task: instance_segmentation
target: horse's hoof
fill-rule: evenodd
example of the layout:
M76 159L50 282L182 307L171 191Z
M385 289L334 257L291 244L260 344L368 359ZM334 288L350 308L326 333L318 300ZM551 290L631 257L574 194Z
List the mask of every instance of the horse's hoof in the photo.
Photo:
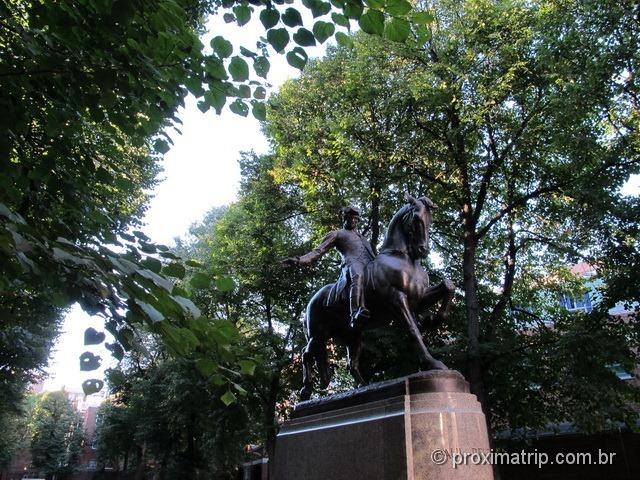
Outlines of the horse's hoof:
M443 362L436 360L431 364L431 369L436 370L448 370L448 368Z
M304 387L300 390L299 394L300 396L300 400L303 401L309 400L311 396L311 391L308 389Z

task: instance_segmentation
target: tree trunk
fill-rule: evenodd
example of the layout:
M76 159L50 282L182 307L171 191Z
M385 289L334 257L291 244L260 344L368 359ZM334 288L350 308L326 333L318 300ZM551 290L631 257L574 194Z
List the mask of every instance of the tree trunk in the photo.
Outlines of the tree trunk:
M146 444L141 445L143 446L138 446L137 449L138 456L138 460L134 477L134 480L143 480L145 471L145 456Z
M465 205L463 209L464 239L463 268L463 283L468 331L468 343L466 369L467 379L471 385L471 390L478 398L487 419L487 426L490 426L490 411L484 385L480 352L480 308L478 296L475 266L477 241L473 225L470 205Z
M370 243L373 251L377 256L377 246L379 242L380 232L379 223L380 225L380 186L373 182L370 187L372 197L370 222L371 228L371 239Z
M265 446L267 455L270 459L274 459L275 447L275 442L277 433L276 418L276 414L275 410L280 386L280 380L278 375L273 375L271 379L270 385L264 412L265 442Z

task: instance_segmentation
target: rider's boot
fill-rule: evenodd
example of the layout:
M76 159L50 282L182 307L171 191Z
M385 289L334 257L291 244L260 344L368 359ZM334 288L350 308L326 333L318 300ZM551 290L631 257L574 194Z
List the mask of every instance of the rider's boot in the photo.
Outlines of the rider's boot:
M362 288L354 282L351 286L349 299L350 303L350 328L360 330L363 328L363 323L370 317L370 313L368 309L362 305Z

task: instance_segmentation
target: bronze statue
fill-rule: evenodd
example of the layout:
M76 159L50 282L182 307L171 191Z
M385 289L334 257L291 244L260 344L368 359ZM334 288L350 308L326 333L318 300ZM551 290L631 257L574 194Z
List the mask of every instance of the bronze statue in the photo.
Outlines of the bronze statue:
M283 264L287 266L296 265L302 266L312 264L318 260L334 246L342 255L341 274L338 280L333 286L326 299L326 305L329 306L339 301L348 288L350 319L351 326L355 328L360 323L369 316L369 312L365 305L365 300L363 292L363 273L366 265L374 259L374 254L368 241L356 229L360 216L359 210L350 205L342 209L343 221L343 228L328 233L318 247L303 256L284 259Z
M423 341L417 318L432 306L440 302L437 312L427 316L423 323L433 328L447 318L454 293L454 286L448 278L436 286L430 286L427 273L419 261L428 255L429 229L435 204L425 196L416 199L406 194L407 203L398 210L391 221L380 253L367 264L360 275L364 299L370 311L370 317L363 326L368 329L395 321L401 321L406 325L418 348L422 359L429 369L447 369L445 365L431 356ZM307 307L305 318L305 332L308 342L303 352L303 376L304 386L300 393L302 401L310 398L313 386L312 369L314 359L318 369L321 387L326 388L330 381L326 344L329 337L347 345L349 371L359 385L365 383L359 371L359 359L362 347L362 328L351 323L353 308L351 302L340 301L334 297L339 289L334 283L321 288L312 298ZM322 245L300 260L285 259L285 265L304 264L303 258L314 258L320 255ZM340 230L328 235L337 237ZM340 250L345 259L350 255ZM359 302L359 308L363 308L365 303ZM336 240L334 244L340 249Z

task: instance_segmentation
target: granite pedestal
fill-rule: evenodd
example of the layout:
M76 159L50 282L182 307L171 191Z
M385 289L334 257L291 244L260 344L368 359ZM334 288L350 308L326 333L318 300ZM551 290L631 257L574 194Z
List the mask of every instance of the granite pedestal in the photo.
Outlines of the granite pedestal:
M484 415L475 395L469 393L469 385L460 373L450 370L433 370L365 387L342 394L299 403L295 408L291 419L283 424L277 437L273 470L275 480L402 480L446 480L493 480L491 465L459 465L454 469L452 459L455 454L489 453L489 446Z

